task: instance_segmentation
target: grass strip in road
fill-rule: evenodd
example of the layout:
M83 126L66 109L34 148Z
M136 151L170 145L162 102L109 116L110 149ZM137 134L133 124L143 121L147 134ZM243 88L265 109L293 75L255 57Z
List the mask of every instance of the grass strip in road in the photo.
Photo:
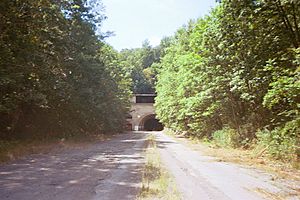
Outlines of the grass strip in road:
M175 182L171 176L168 172L162 165L159 153L156 144L155 137L152 133L147 139L147 148L145 153L146 155L146 161L145 166L143 172L142 184L142 188L138 197L136 198L139 200L154 199L173 200L177 200L181 199L180 197L180 193L177 191Z

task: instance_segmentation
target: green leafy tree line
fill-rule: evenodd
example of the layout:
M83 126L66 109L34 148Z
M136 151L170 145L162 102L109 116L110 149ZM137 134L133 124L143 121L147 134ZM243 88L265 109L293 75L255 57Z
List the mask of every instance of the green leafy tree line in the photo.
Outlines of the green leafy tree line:
M0 105L0 115L1 123L0 128L1 138L50 137L65 137L79 134L98 133L108 133L122 130L125 118L124 114L128 110L130 93L129 88L130 81L119 61L119 54L102 41L106 33L95 34L105 17L101 12L102 5L98 1L76 0L71 1L67 0L1 0L0 5L0 77L0 92L1 96Z
M185 131L190 135L218 140L228 140L231 146L246 146L253 142L266 146L272 156L289 159L299 156L300 118L299 114L300 108L300 64L299 60L300 54L300 1L290 0L222 0L217 7L206 16L195 21L191 21L185 26L179 29L171 39L170 43L164 50L165 54L157 65L158 71L156 87L157 96L155 105L158 118L168 127L177 131Z
M131 91L134 93L155 93L155 86L157 71L157 69L160 67L156 64L160 62L160 58L164 55L164 47L167 46L168 38L162 40L161 44L155 47L151 46L148 40L144 41L141 48L127 49L123 49L120 53L120 57L122 65L127 73L131 80Z

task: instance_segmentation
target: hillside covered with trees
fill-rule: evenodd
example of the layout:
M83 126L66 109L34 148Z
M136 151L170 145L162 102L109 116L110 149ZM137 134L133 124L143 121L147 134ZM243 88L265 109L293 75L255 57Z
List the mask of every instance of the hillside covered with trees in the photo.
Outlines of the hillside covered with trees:
M290 160L299 158L300 154L299 146L300 142L300 47L300 2L291 0L260 1L242 0L222 0L220 4L206 16L190 22L178 30L171 39L171 43L158 64L159 68L156 86L156 109L158 117L165 125L175 131L184 132L194 137L205 138L216 141L220 146L243 147L249 147L253 145L258 145L264 148L272 157Z
M85 135L91 133L107 133L121 131L125 120L125 114L129 108L129 90L130 80L120 65L118 53L111 47L103 42L104 38L109 36L105 33L100 33L102 20L106 18L101 12L102 5L96 1L77 0L73 1L39 0L34 1L26 0L18 1L2 0L0 4L1 11L0 18L0 43L1 47L0 54L0 70L1 78L0 83L1 91L0 110L1 126L1 138L22 138L35 137L39 138L60 137L65 137L77 135Z
M215 141L219 146L241 147L246 148L258 146L273 157L288 160L299 159L300 153L299 145L300 125L300 2L296 0L223 0L206 16L189 22L175 32L173 36L165 37L158 46L152 47L146 39L141 48L127 49L117 52L103 40L110 34L101 32L101 23L105 19L100 1L77 0L73 1L41 0L32 1L28 0L19 1L1 0L0 5L1 10L0 27L0 76L1 97L0 106L0 135L2 139L34 137L64 137L94 133L110 133L123 131L126 114L129 110L130 93L157 93L155 105L158 119L167 127L176 132L183 132L190 136Z

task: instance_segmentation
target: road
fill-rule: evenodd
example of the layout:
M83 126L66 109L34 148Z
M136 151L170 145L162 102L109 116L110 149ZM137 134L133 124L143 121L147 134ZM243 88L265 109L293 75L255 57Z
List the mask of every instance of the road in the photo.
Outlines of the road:
M0 199L7 200L120 200L135 199L141 186L141 174L144 162L144 155L145 139L149 133L139 132L118 135L109 140L90 145L84 148L66 149L62 151L54 151L47 154L30 156L5 164L0 165ZM259 200L264 199L262 194L270 194L277 193L286 195L293 192L290 188L290 182L274 181L271 175L261 171L230 163L220 162L215 158L203 155L159 132L153 132L157 139L157 144L161 159L165 166L174 177L179 191L182 195L182 199L187 200ZM291 195L280 199L300 199ZM269 196L265 199L274 199Z
M101 142L82 149L77 149L65 150L62 152L54 152L44 155L34 155L0 166L0 199L7 200L90 200L99 199L104 200L131 199L135 199L140 187L141 177L141 170L143 166L143 155L144 143L147 133L131 133L119 135L108 141Z
M300 190L298 182L287 180L274 180L273 175L267 173L259 170L231 163L221 162L216 158L203 155L199 152L194 151L190 148L159 132L155 134L157 139L157 145L160 152L162 161L168 170L173 176L177 185L179 191L182 195L182 199L195 200L251 200L274 199L299 199L299 196L292 195L296 192Z

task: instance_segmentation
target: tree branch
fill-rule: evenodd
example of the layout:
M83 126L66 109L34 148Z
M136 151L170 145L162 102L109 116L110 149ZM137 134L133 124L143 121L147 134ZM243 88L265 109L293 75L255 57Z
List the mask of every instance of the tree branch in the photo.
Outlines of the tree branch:
M285 12L281 4L281 1L279 0L277 0L275 3L278 10L279 14L281 17L286 27L289 31L290 36L292 40L292 42L295 48L298 48L298 44L296 39L295 34L290 22L289 21Z

